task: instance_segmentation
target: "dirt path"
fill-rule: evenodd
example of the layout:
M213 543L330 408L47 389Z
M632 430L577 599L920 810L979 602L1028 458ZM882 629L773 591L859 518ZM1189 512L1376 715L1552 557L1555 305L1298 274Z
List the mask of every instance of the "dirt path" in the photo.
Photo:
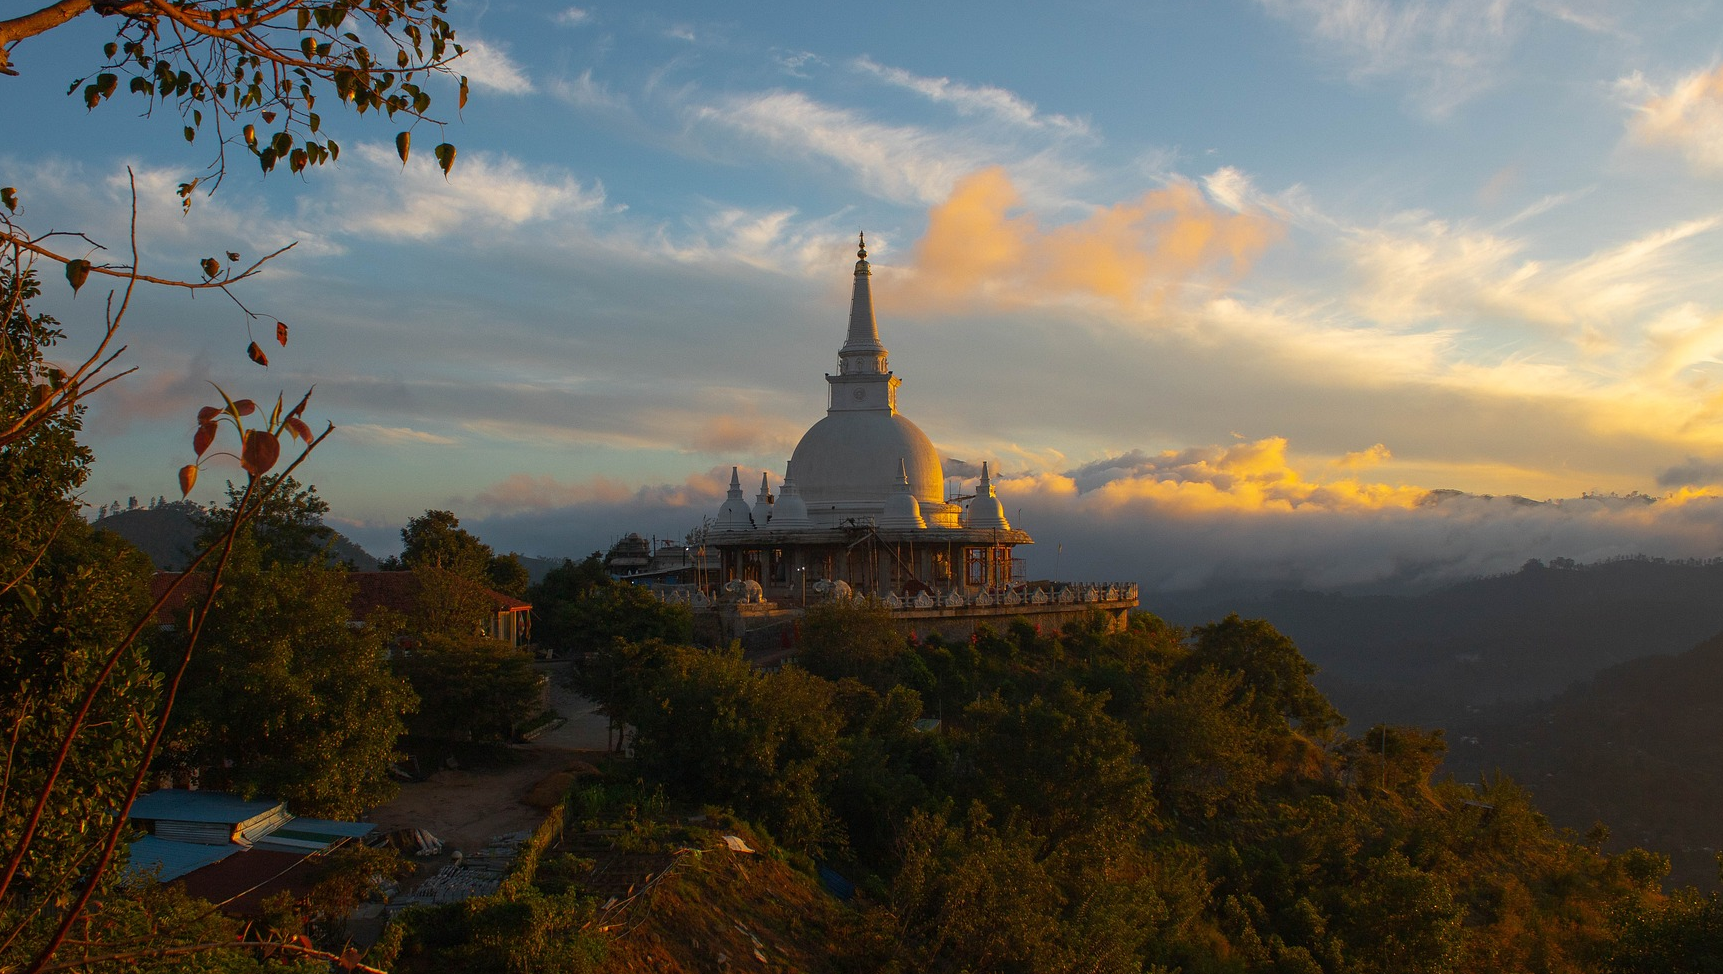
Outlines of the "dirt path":
M414 827L426 829L443 841L448 850L476 851L492 836L532 829L543 819L545 808L559 799L569 780L568 771L601 759L606 745L607 719L596 713L595 705L562 686L560 664L548 664L551 706L567 720L567 724L515 749L523 761L501 769L446 769L433 773L425 781L402 785L398 798L373 810L367 818L383 829Z

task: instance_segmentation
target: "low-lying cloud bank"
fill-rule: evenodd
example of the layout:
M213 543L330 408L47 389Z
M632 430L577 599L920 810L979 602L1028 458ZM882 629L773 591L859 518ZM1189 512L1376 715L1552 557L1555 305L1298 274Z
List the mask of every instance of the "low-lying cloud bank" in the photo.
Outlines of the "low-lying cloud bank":
M1134 451L1062 472L1003 473L995 480L1009 518L1037 538L1035 546L1018 549L1032 577L1137 581L1149 594L1190 592L1213 587L1302 587L1321 590L1412 589L1517 569L1528 559L1571 558L1584 563L1637 553L1668 558L1709 558L1723 552L1723 498L1709 488L1685 488L1661 497L1602 495L1543 501L1513 496L1483 496L1370 481L1361 473L1393 456L1381 444L1332 461L1297 465L1288 459L1285 439L1271 439L1153 454ZM575 484L516 476L456 506L464 524L497 548L541 556L579 556L606 548L627 532L678 540L718 509L730 476L728 467L701 472L683 483L634 487L600 479ZM742 470L751 497L761 471Z

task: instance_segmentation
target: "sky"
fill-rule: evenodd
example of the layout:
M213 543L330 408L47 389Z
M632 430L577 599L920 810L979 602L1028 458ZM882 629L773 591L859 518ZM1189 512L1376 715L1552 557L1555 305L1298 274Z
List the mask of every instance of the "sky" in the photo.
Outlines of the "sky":
M135 297L121 332L135 373L92 398L85 427L96 458L86 502L169 496L212 385L265 402L316 387L306 418L338 429L302 470L332 506L331 522L377 554L393 553L409 516L446 508L498 550L576 558L629 532L678 538L719 507L732 465L777 479L800 434L823 414L826 373L843 338L857 231L866 231L880 331L902 384L899 406L941 449L954 491L991 460L1007 514L1039 542L1022 552L1033 575L1134 580L1167 591L1238 580L1331 587L1428 582L1513 569L1529 558L1723 555L1723 16L1718 4L1534 0L1266 0L1172 5L1111 2L717 6L645 2L612 5L452 4L473 97L458 114L446 84L403 166L388 121L326 111L341 160L302 176L239 165L183 213L174 187L203 172L215 147L121 96L89 113L66 85L94 65L112 27L88 15L12 51L20 77L0 79L0 150L0 184L17 187L31 229L75 230L124 252L130 165L137 181L140 264L146 273L193 277L201 257L295 246L234 292L260 321L220 294L147 289ZM105 291L53 282L40 306L67 324L70 360L101 324ZM211 502L238 468L213 461L191 498ZM446 179L427 150L445 139L460 150ZM272 350L267 371L243 357L254 337ZM289 323L289 346L272 345L275 319Z

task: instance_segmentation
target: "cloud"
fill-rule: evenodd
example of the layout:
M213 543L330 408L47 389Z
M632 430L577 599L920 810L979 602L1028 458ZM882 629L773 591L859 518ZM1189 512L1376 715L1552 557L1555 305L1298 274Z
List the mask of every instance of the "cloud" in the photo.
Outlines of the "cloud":
M589 67L574 79L557 79L551 82L550 89L554 96L577 107L590 110L618 111L627 108L626 98L611 91L608 85L593 80L592 71Z
M1096 461L1064 474L1037 474L1002 480L997 487L1008 510L1022 509L1019 524L1036 537L1030 572L1052 574L1056 558L1063 576L1137 580L1149 591L1186 591L1217 584L1343 588L1382 584L1429 585L1515 569L1530 557L1572 557L1584 562L1647 552L1672 557L1710 557L1723 541L1723 498L1699 491L1662 498L1601 495L1542 502L1368 482L1352 478L1316 480L1287 460L1285 440L1269 438L1249 443L1195 448L1152 455L1138 451Z
M1723 174L1723 64L1687 75L1661 90L1637 72L1617 82L1617 90L1633 101L1634 116L1629 125L1630 136L1643 144L1674 149L1682 155L1694 171L1709 175Z
M1008 305L1093 297L1124 307L1160 303L1178 288L1202 281L1224 281L1240 274L1282 232L1278 222L1261 213L1216 209L1193 183L1179 182L1097 211L1079 222L1045 228L1034 215L1023 212L1023 200L1004 168L992 167L968 175L956 184L949 197L930 211L926 233L913 249L912 278L896 291L894 299L913 307L947 310L976 305Z
M594 17L590 10L572 6L561 10L552 15L553 22L561 26L576 27L591 23Z
M1405 81L1409 99L1420 111L1439 118L1493 85L1524 23L1510 0L1258 0L1273 15L1297 25L1327 55L1350 64L1349 77L1356 84L1390 76Z
M1428 492L1419 488L1367 483L1349 477L1325 482L1309 480L1289 464L1286 455L1287 440L1278 436L1251 442L1167 452L1151 456L1140 451L1092 462L1061 476L1078 492L1096 494L1098 504L1118 505L1144 499L1187 512L1223 510L1254 512L1269 509L1293 511L1306 506L1332 510L1378 509L1385 507L1414 507L1425 502ZM1388 452L1380 444L1368 451L1380 457Z
M1393 454L1384 444L1378 443L1365 450L1347 453L1340 459L1335 462L1335 466L1345 469L1361 469L1377 466L1391 459Z
M405 427L392 427L366 423L344 423L338 427L339 435L360 444L384 446L411 445L454 446L462 444L459 439Z
M334 203L307 203L327 223L347 233L395 239L420 240L446 235L458 229L488 228L507 229L530 223L563 220L599 212L605 208L604 188L596 182L588 189L568 174L530 168L506 155L482 152L461 155L447 179L426 150L413 154L403 168L392 148L366 143L353 149L369 170L338 184Z
M1360 277L1349 299L1368 320L1394 326L1437 320L1478 319L1576 329L1633 322L1652 312L1676 288L1672 275L1692 268L1682 252L1684 245L1723 226L1723 218L1707 216L1648 231L1639 236L1567 262L1526 258L1528 241L1417 214L1406 214L1377 227L1352 229L1343 238L1344 253Z
M536 89L525 71L499 46L480 40L472 40L463 32L462 43L465 52L454 65L456 72L466 76L473 87L499 94L522 95L531 93Z
M804 68L810 64L822 65L826 63L824 59L812 52L801 50L775 51L772 57L785 73L798 78L805 78L809 77Z
M866 189L895 202L928 203L943 197L963 174L980 167L987 153L977 148L964 146L949 133L903 125L889 125L871 121L859 112L822 104L799 92L775 91L734 97L695 110L694 118L737 131L779 152L822 159L854 172Z
M1342 477L1316 478L1289 458L1287 441L1272 437L1251 442L1160 452L1131 451L1062 472L995 473L995 485L1013 523L1031 533L1038 543L1018 550L1033 577L1137 581L1145 588L1145 608L1155 609L1155 594L1231 585L1352 589L1385 585L1420 587L1516 569L1529 558L1571 557L1586 562L1644 552L1670 557L1710 557L1723 542L1723 498L1703 491L1686 491L1660 499L1598 495L1544 502L1446 492ZM676 483L632 485L607 477L567 480L519 473L453 502L467 526L495 547L545 555L569 555L604 548L627 531L678 539L718 509L731 471L720 465ZM742 482L756 483L761 471L743 468Z
M1046 115L1039 113L1034 105L1006 89L988 85L976 86L954 81L948 78L919 76L903 69L882 65L863 55L851 62L855 68L884 82L916 93L937 104L949 105L963 116L981 115L1031 129L1053 128L1069 134L1088 135L1088 122L1058 114Z
M1706 460L1690 456L1682 463L1666 469L1658 473L1656 479L1658 486L1666 488L1696 487L1723 484L1723 462Z

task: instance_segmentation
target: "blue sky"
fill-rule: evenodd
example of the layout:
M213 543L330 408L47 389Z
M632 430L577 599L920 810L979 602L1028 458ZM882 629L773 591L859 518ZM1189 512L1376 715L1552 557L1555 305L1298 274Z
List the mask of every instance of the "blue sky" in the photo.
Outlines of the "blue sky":
M89 114L64 90L109 36L88 16L12 52L22 77L0 80L0 114L16 137L0 150L0 183L19 187L29 227L79 228L112 247L125 241L125 166L138 172L143 269L190 276L204 255L299 244L240 292L247 305L293 329L267 373L244 360L247 320L221 296L144 293L125 324L135 374L93 404L87 425L98 459L87 500L170 494L210 381L258 399L318 387L309 415L341 429L306 469L348 533L386 554L406 519L430 507L451 509L499 549L578 556L629 531L677 537L718 506L731 463L774 474L824 407L824 374L842 337L855 231L868 231L882 335L904 384L899 403L962 473L992 459L1006 506L1038 539L1031 570L1126 577L1171 588L1242 576L1333 584L1502 570L1531 557L1713 556L1723 544L1723 28L1723 11L1708 3L1264 0L1191 4L672 5L453 5L473 100L443 131L421 123L409 165L395 159L388 122L327 114L342 160L304 178L240 166L182 217L172 189L204 167L214 149L119 98ZM87 335L103 296L52 287L44 308ZM432 166L428 148L446 137L461 153L447 181ZM1577 500L1587 492L1649 494L1654 503ZM213 500L226 469L212 465L193 499ZM1435 490L1567 501L1533 507Z

